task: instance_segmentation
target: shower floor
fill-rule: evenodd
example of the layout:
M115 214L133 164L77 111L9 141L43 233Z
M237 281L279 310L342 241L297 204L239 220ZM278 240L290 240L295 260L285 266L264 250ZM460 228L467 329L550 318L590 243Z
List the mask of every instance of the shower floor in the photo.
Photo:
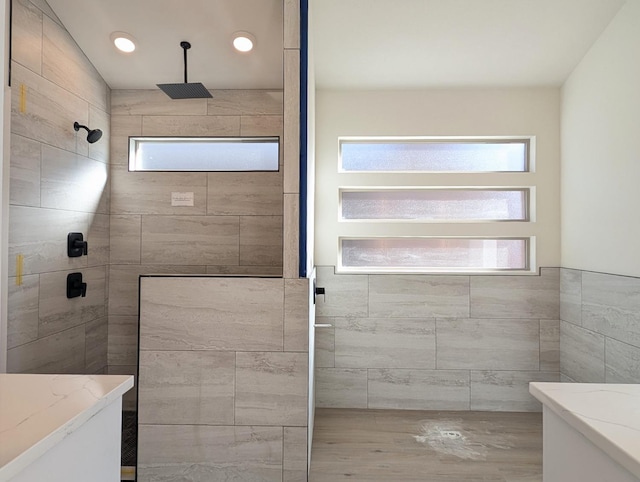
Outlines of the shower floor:
M474 481L511 482L542 482L542 413L466 412L336 409L316 409L310 482L363 481L395 481L461 482Z

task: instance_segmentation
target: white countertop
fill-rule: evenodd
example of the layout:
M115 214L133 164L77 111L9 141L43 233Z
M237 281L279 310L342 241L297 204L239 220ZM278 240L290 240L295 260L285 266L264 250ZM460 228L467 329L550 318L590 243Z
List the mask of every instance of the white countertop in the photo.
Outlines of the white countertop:
M5 480L15 475L80 427L98 412L120 397L133 386L133 377L117 375L48 375L26 374L0 374L0 479Z
M635 476L640 478L640 384L548 383L532 382L529 389L531 394L589 440Z

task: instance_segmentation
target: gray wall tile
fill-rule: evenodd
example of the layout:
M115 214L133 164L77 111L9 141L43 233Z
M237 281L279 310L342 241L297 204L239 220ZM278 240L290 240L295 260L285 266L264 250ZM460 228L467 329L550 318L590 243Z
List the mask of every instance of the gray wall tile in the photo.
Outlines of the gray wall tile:
M103 136L99 141L88 145L89 152L88 157L108 164L110 160L110 143L111 133L110 135L111 123L110 114L105 109L101 109L93 105L89 105L89 128L94 129L99 129L103 132ZM107 110L110 108L107 105Z
M8 350L7 373L40 373L81 374L85 372L85 328L82 324L50 336L42 337L35 341Z
M442 369L472 369L539 370L539 320L500 319L492 320L470 319L439 320L437 322L437 368Z
M284 201L283 232L284 237L283 246L283 274L285 278L293 278L299 276L299 241L300 237L299 228L299 214L300 202L298 194L284 194Z
M203 274L206 269L202 266L172 266L150 265L109 265L109 308L109 315L138 315L138 288L139 276L145 274Z
M11 30L12 40L11 58L25 67L40 75L42 67L42 41L43 17L42 12L27 0L12 1L12 9Z
M245 265L257 266L261 265L276 266L282 266L283 258L283 245L282 216L240 216L240 265Z
M240 119L240 136L274 136L281 137L283 132L283 115L243 115Z
M42 75L48 79L104 111L109 110L109 88L90 61L78 47L71 35L62 27L45 15L43 22Z
M142 351L140 355L139 378L139 406L138 410L139 424L212 425L234 425L235 356L234 352L172 351L154 352Z
M142 134L146 136L236 136L240 135L240 117L232 116L180 116L182 115L175 116L165 115L161 116L145 115L142 122Z
M109 315L108 340L108 363L110 366L117 365L131 366L137 364L138 354L138 316L133 316Z
M109 243L110 239L110 216L107 214L94 214L90 221L88 232L84 233L88 244L88 248L87 265L90 267L101 266L109 264L110 247Z
M32 275L30 276L23 276L21 285L16 285L16 278L11 276L8 280L8 304L7 308L8 314L7 342L8 348L12 348L16 346L31 342L36 340L38 336L38 330L39 316L38 312L39 294L39 275Z
M317 266L317 286L325 288L327 294L323 296L316 297L316 308L318 316L368 316L368 293L369 291L367 275L335 275L333 266Z
M85 323L85 373L95 373L106 368L108 363L107 357L108 341L108 318L105 316Z
M435 321L431 320L378 318L335 318L335 366L341 368L435 368L436 351Z
M207 197L207 215L239 215L250 216L255 215L266 216L273 215L280 216L283 212L282 185L282 172L211 172L203 179L207 180L210 186Z
M121 165L128 165L129 140L129 136L142 136L142 116L138 116L113 115L113 109L112 107L110 141L110 164Z
M213 98L207 99L208 108L207 115L282 115L283 111L283 92L276 90L216 90Z
M367 369L359 369L324 368L316 368L315 372L316 388L316 408L367 408Z
M540 370L558 372L560 371L560 320L540 320Z
M282 482L283 432L282 427L226 427L183 425L141 425L139 433L138 478L141 482L148 482L162 480L191 480L261 482Z
M631 383L635 384L640 383L640 348L606 337L605 344L605 379L607 383Z
M249 425L253 424L270 425L305 426L307 422L308 376L308 357L306 353L297 353L237 352L236 357L236 375L235 420L236 425Z
M300 171L299 167L300 145L299 141L300 135L300 124L299 120L300 104L300 83L296 80L300 78L300 52L296 50L285 50L284 55L285 94L284 113L284 137L283 141L285 193L299 193L299 185Z
M177 278L142 278L142 285L140 319L140 349L147 350L265 350L279 351L283 350L284 283L282 279L228 278Z
M309 280L305 278L299 279L285 279L284 320L284 351L297 351L308 352L309 338Z
M586 383L603 383L605 379L604 359L605 337L567 322L561 321L560 330L560 360L561 372L577 382Z
M444 317L465 317L469 315L469 277L465 276L390 275L370 275L369 280L369 316L376 317L406 317L421 318Z
M239 226L237 217L224 216L144 216L142 220L142 243L141 260L143 264L174 264L195 265L218 264L237 264L239 254Z
M86 142L76 142L76 134L73 129L73 119L85 125L88 119L88 103L60 87L14 62L12 66L12 79L13 85L19 86L24 83L26 91L26 112L20 112L20 87L12 89L12 108L11 131L16 134L82 155L87 155L88 149Z
M307 427L284 427L284 442L283 465L283 482L307 482Z
M640 278L636 278L588 272L584 272L582 276L582 325L586 328L618 340L640 347Z
M41 143L26 138L18 135L11 135L10 188L9 192L11 205L40 206L41 147Z
M110 263L117 264L140 264L141 260L141 235L142 223L140 215L112 215L110 218Z
M383 409L445 410L469 410L469 371L385 369L369 369L368 374L368 408Z
M316 324L331 324L331 327L324 327L315 329L315 367L320 368L331 368L335 367L335 318L331 317L316 317Z
M112 173L111 214L153 214L176 215L204 215L206 211L206 204L207 178L200 173L179 173L175 172L170 174L159 172L128 172L125 166L114 166ZM171 192L194 192L194 206L171 206Z
M282 266L257 266L221 265L210 265L206 267L206 274L233 275L267 276L276 277L282 277Z
M540 276L472 276L470 294L471 305L470 314L471 318L524 318L559 319L559 268L542 268Z
M559 372L500 371L471 371L471 410L500 411L515 411L519 412L540 411L542 406L536 399L529 394L529 382L559 382Z
M188 116L207 115L207 99L190 99L174 100L168 97L165 93L158 89L138 90L128 90L118 89L111 92L111 114L121 116L150 115L165 115L169 116L182 115Z

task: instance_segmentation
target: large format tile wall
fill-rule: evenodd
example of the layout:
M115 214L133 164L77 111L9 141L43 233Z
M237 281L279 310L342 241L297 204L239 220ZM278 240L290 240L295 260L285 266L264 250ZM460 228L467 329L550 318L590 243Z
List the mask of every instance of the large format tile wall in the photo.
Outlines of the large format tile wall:
M108 353L109 373L135 374L137 361L138 305L138 278L140 274L162 273L203 274L208 273L263 274L281 275L283 260L283 170L276 172L226 172L204 173L174 172L128 172L128 136L283 136L283 91L237 90L212 90L213 99L173 100L159 90L113 90L111 103L112 151L111 235L110 240L111 252L109 306L109 344ZM194 192L194 206L171 206L171 192ZM134 396L133 392L125 398L125 408L133 408Z
M108 185L110 121L110 90L44 0L14 0L12 17L12 92L9 231L8 370L12 372L65 373L102 373L107 367L107 268L109 261L109 189ZM67 273L80 271L88 285L86 298L66 299ZM68 232L82 232L88 241L88 256L67 258L67 236ZM103 138L95 144L87 144L85 131L74 132L73 121L103 130ZM24 258L22 281L16 274L18 254Z
M316 402L318 407L387 409L540 411L540 405L528 394L528 383L532 381L559 381L559 268L542 268L540 276L346 275L334 273L333 265L317 269L318 286L326 287L326 296L317 298L317 323L333 326L316 330Z
M585 383L640 383L640 278L568 269L561 269L560 295L561 341L561 372L563 381L571 381Z
M188 480L192 481L231 480L254 481L306 481L308 377L308 288L306 279L219 277L153 277L141 278L139 401L138 409L139 431L138 477L141 482L156 480Z

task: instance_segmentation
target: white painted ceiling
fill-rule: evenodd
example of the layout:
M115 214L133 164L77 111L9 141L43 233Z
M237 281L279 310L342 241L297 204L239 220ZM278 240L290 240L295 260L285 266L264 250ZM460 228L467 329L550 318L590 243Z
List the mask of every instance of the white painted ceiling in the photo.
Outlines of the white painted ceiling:
M626 0L310 0L316 81L319 88L352 89L412 89L449 87L561 85ZM189 40L193 46L189 53L189 82L203 82L208 89L240 88L247 89L258 88L273 89L282 87L282 0L47 0L74 38L112 88L155 88L156 83L183 82L182 40ZM231 33L240 30L249 31L258 38L255 51L247 55L236 53L231 46ZM138 48L133 54L122 54L114 49L109 38L113 31L125 31L137 38Z
M111 88L118 89L141 89L156 88L156 83L175 83L183 81L183 51L179 44L184 40L191 42L192 47L188 52L188 82L202 82L208 89L270 89L283 88L283 49L282 0L47 0L53 10ZM113 47L109 36L115 31L125 31L137 39L137 50L131 54L122 54ZM257 38L255 50L248 54L237 54L231 44L232 34L237 31L248 31Z
M319 88L348 89L408 89L454 87L476 87L561 85L622 6L626 0L311 0L316 83Z

